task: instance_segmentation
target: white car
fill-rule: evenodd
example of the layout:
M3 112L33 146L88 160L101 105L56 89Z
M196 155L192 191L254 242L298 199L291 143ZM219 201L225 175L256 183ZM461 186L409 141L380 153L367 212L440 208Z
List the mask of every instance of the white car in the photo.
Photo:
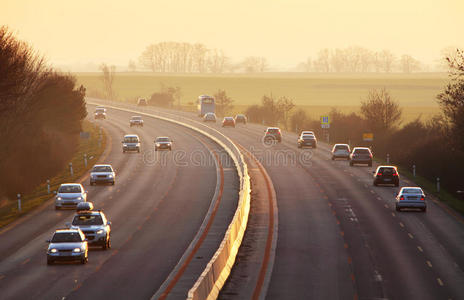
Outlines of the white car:
M312 131L301 131L300 136L301 137L304 135L311 135L315 136L314 132Z
M140 139L138 135L134 134L128 134L124 136L122 143L123 149L123 153L130 151L133 151L140 152Z
M107 164L100 164L98 165L94 165L91 171L90 176L90 185L93 185L99 183L109 183L113 185L115 184L115 177L116 175L111 165Z
M332 149L331 154L332 152L332 160L334 160L337 158L342 158L348 160L350 159L350 155L351 151L349 145L347 144L335 144Z
M206 122L216 122L216 118L217 119L215 114L211 112L204 114L203 121Z
M424 191L419 187L402 187L397 195L395 200L396 204L396 211L400 211L404 208L410 208L419 209L425 212L427 208Z
M66 184L61 184L57 192L55 200L55 209L68 208L76 208L79 203L87 201L87 192L81 184L77 183L64 183Z

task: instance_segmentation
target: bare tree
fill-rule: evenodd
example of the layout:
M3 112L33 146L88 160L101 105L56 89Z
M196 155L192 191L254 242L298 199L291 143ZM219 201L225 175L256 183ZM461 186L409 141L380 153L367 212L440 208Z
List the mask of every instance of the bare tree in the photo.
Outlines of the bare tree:
M219 90L214 94L216 109L216 111L219 116L224 116L233 108L233 104L234 100L227 95L225 90Z
M380 52L380 63L384 72L389 73L392 71L392 67L396 59L394 55L388 50L382 50L384 51Z
M384 88L378 90L376 89L370 90L366 99L361 102L361 113L367 123L375 133L383 134L399 125L401 121L402 110L397 102L393 100L389 92Z
M402 55L400 59L400 65L402 72L406 73L410 73L416 71L420 69L420 62L411 56L404 54L406 55Z
M292 99L284 96L278 99L277 104L277 108L280 114L280 118L286 129L288 128L288 123L289 113L295 106Z
M325 48L327 49L323 49L318 52L317 60L314 63L315 68L320 72L330 72L330 53L329 49Z
M102 71L102 76L101 78L103 82L103 86L107 99L112 100L114 100L115 96L114 88L113 86L115 75L116 68L114 65L110 66L104 63L103 62L100 66L100 70Z
M128 71L131 72L135 72L137 68L136 65L135 61L131 60L130 60L128 64Z
M267 60L263 57L262 57L251 56L244 59L241 64L243 68L246 73L251 73L264 72L267 68Z

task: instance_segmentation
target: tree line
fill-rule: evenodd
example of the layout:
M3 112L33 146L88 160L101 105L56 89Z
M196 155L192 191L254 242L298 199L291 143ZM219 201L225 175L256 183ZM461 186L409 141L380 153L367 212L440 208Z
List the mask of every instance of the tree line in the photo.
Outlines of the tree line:
M31 190L38 184L55 175L64 168L72 157L78 146L81 124L87 113L84 100L85 90L82 86L76 87L76 79L69 75L61 74L46 66L44 59L25 43L16 39L6 26L2 26L0 30L0 129L0 138L3 142L0 153L0 196L14 197L18 193L25 193Z
M168 42L161 42L148 45L139 57L139 62L141 66L154 72L187 73L220 73L240 71L251 72L264 72L268 67L266 58L261 57L250 56L237 63L232 63L229 57L220 49L211 49L200 43L190 44L192 43ZM135 71L136 66L134 61L129 61L128 70Z
M352 46L353 47L331 49L326 48L319 51L314 59L309 57L306 61L300 63L297 67L299 71L306 72L347 72L351 73L364 72L362 73L371 72L384 73L397 72L410 73L421 70L422 65L420 61L408 54L404 54L398 57L389 50L373 51L362 47Z

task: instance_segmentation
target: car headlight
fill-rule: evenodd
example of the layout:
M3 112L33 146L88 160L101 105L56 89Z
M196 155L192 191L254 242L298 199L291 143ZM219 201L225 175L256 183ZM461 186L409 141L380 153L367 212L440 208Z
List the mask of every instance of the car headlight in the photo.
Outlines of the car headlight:
M101 229L97 231L96 234L102 234L104 232L103 229Z
M156 146L160 146L160 143L156 143Z
M58 251L58 250L54 248L49 251L52 253L57 253Z
M108 178L113 178L113 176L114 175L110 174L109 173Z
M77 200L82 200L84 198L80 197L77 197L76 201Z
M73 252L78 253L82 252L81 251L81 249L79 248L75 248L74 247Z
M57 198L55 199L59 201L63 199L61 197L57 197Z
M127 143L126 145L124 142L123 147L127 147Z

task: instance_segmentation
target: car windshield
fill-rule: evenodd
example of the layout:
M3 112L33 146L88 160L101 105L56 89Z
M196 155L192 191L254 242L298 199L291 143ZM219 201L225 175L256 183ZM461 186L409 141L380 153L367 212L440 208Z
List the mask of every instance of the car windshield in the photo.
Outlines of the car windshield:
M138 138L136 137L125 137L124 140L124 142L129 143L136 143L138 142Z
M81 187L78 185L67 185L65 186L61 186L58 191L58 193L81 193Z
M109 166L95 166L92 171L95 172L112 172L112 168Z
M233 121L233 118L231 117L225 117L224 120L229 121Z
M303 138L305 140L313 140L316 138L312 135L303 135L302 139Z
M96 113L103 113L105 110L106 109L96 109Z
M55 233L51 241L53 243L65 243L82 242L82 239L79 233L77 232L58 232L56 233Z
M370 154L370 151L367 149L356 149L354 152L354 153L359 154Z
M80 215L76 215L73 220L72 225L101 225L103 224L103 220L101 216L100 215L90 214L78 214Z
M268 129L268 132L271 133L277 133L280 131L277 129Z
M415 194L422 193L422 190L418 188L406 188L402 190L402 193L407 194Z
M171 140L168 138L164 137L162 138L158 138L157 137L156 142L168 142Z
M380 168L378 172L388 174L396 173L394 168L389 168L383 167L381 168Z
M139 116L136 116L132 117L132 120L139 120L143 119Z

